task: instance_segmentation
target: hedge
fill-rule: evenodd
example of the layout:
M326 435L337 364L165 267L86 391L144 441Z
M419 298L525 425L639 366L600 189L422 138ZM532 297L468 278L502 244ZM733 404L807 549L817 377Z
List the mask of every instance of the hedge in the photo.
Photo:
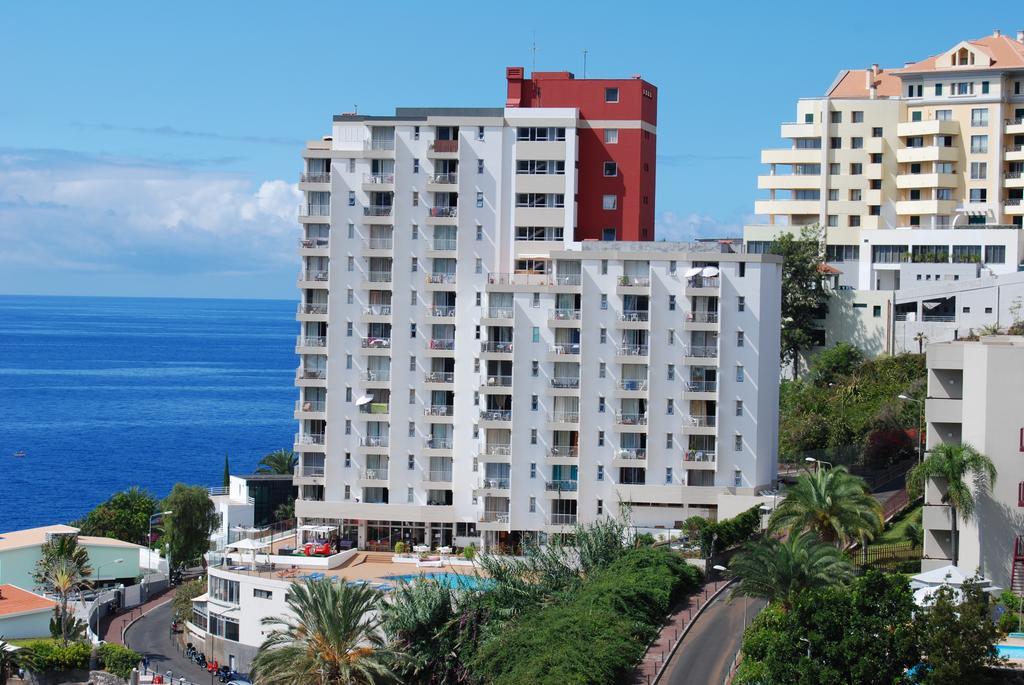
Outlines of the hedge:
M701 547L705 556L709 556L714 552L720 552L747 541L760 530L761 520L760 505L757 505L730 519L709 524L703 527L700 532ZM714 550L711 549L714 544Z
M127 680L133 668L137 666L141 660L141 655L122 645L114 643L105 643L99 647L99 654L101 666L104 670Z
M582 685L595 685L613 682L623 677L643 655L647 643L654 635L675 600L696 589L700 579L699 571L671 552L657 548L638 548L627 552L607 568L584 581L576 590L566 595L564 600L521 617L515 625L488 640L481 647L470 667L482 681L496 685L513 685L523 683Z
M73 642L64 647L57 641L50 639L42 639L26 642L22 646L31 652L31 670L42 673L76 670L83 670L89 667L91 648L88 644L80 642Z

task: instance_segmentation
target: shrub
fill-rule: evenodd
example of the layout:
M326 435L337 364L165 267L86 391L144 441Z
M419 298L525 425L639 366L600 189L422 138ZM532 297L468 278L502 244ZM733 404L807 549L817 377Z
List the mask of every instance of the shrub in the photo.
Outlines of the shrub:
M651 533L644 533L637 536L635 542L637 546L650 546L654 545L656 541L654 537Z
M701 546L705 555L710 555L712 551L712 543L718 553L748 540L761 528L760 505L757 505L730 519L709 524L700 531Z
M42 673L88 669L91 649L88 644L81 642L70 643L65 647L55 640L44 639L29 641L22 646L31 652L31 660L32 670Z
M192 600L201 595L207 591L207 583L205 578L198 578L181 584L178 588L172 601L172 605L175 615L178 620L191 620L192 616Z
M404 554L406 550L404 542L400 541L397 541L394 546L394 553L398 555Z
M107 671L127 680L133 670L141 660L141 655L126 647L115 643L107 643L99 646L99 655L102 668Z
M475 545L471 544L464 548L462 553L463 557L467 560L473 560L476 554L476 550Z

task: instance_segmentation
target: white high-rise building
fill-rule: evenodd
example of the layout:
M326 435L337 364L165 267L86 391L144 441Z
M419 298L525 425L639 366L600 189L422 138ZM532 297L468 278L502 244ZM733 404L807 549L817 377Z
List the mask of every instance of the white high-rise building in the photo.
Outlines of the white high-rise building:
M399 109L394 116L336 116L331 135L304 148L302 224L296 418L299 422L296 514L305 525L331 525L362 548L391 548L397 540L436 545L515 545L617 512L626 501L637 526L671 528L690 515L730 516L757 502L757 493L775 485L777 449L781 259L773 255L749 255L730 243L691 244L575 240L583 199L578 137L599 135L611 146L648 126L639 120L586 121L575 108L510 107L505 109ZM605 162L604 175L622 174L623 195L636 188L628 174ZM611 212L622 199L613 194L601 197Z

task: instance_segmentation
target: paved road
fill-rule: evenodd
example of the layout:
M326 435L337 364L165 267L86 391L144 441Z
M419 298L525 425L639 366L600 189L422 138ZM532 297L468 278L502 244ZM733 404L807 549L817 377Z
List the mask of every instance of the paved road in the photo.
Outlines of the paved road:
M170 638L169 629L173 613L171 603L167 603L154 609L131 626L126 634L126 641L130 648L149 658L149 670L164 673L169 670L173 671L175 682L182 675L187 679L203 685L210 682L210 675L177 652Z
M739 598L729 602L730 590L726 590L707 607L684 638L665 673L664 681L670 685L722 685L741 643L744 618L744 606L748 601L747 618L748 626L754 615L765 605L763 600Z

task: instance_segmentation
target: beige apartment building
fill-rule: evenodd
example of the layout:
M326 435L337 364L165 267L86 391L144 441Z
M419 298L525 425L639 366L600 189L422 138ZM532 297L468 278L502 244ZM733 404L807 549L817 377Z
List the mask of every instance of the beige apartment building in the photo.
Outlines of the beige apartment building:
M755 212L767 222L744 227L748 251L763 252L778 233L816 224L822 228L828 263L839 271L837 288L847 292L830 311L821 342L828 345L856 334L859 342L869 353L901 351L900 340L912 339L920 324L949 323L940 330L929 329L932 341L955 338L975 323L959 321L965 308L955 297L900 298L901 290L1016 273L1022 260L1021 230L1024 206L1024 31L1011 38L997 31L981 39L963 41L934 56L893 69L871 68L841 71L824 96L798 100L796 122L781 124L781 136L789 142L785 148L762 150L761 160L768 167L757 183L765 198L755 201Z
M978 341L956 341L929 345L927 350L928 392L926 403L927 447L931 449L942 443L968 443L990 458L996 466L998 477L991 492L979 498L974 519L970 522L957 521L957 564L969 573L978 569L996 585L1024 591L1024 437L1024 406L1018 397L1024 385L1024 336L987 336ZM922 572L954 563L953 528L950 507L941 501L946 484L932 480L926 487L923 517L924 537Z

